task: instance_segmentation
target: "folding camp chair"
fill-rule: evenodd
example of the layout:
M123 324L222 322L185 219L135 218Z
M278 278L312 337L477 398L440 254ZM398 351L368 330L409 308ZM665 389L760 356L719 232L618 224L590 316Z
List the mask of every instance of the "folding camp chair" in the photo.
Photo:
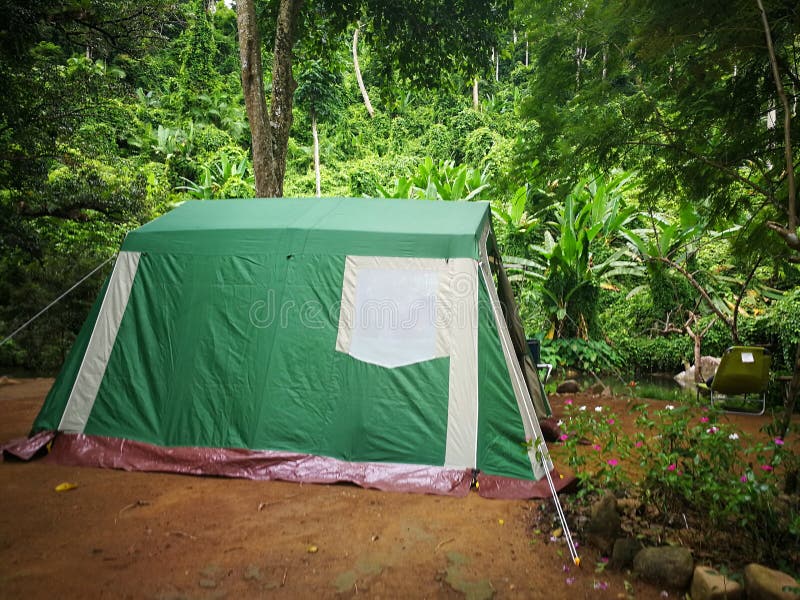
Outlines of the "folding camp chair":
M724 353L715 375L706 383L698 383L698 399L701 390L708 391L710 395L710 402L712 406L717 402L727 403L733 398L741 397L745 404L755 402L758 412L724 409L728 412L743 414L760 415L765 412L766 400L766 394L769 383L769 372L771 361L771 357L768 351L761 347L745 346L734 346L727 349Z

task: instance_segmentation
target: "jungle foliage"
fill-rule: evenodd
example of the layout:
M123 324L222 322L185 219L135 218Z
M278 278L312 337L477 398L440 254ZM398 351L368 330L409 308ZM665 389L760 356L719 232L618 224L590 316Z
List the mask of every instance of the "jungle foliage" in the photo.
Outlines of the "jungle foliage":
M545 339L544 352L560 366L632 376L638 372L675 371L693 356L692 336L702 332L703 353L718 354L735 339L772 346L776 369L791 373L795 364L800 310L798 253L787 236L796 231L796 211L785 156L786 138L797 162L800 17L794 2L771 0L764 2L782 86L791 103L787 130L756 0L736 0L736 10L709 2L692 8L646 0L623 3L527 1L487 3L459 2L460 17L447 16L437 2L408 3L407 14L393 14L395 4L374 0L326 10L329 3L307 1L300 15L292 59L293 104L282 187L285 196L314 196L318 172L321 195L491 201L496 232L529 336ZM204 0L86 1L0 2L0 86L5 91L0 111L0 332L4 337L116 250L125 232L185 201L255 195L251 140L240 75L236 12L224 4ZM107 266L28 329L0 347L0 362L8 368L52 371L59 366L108 270ZM376 115L367 113L353 67L351 42L355 26L360 28L359 63ZM255 2L260 29L270 32L280 2ZM272 40L264 40L265 94L271 93ZM456 40L479 49L471 55L449 52Z

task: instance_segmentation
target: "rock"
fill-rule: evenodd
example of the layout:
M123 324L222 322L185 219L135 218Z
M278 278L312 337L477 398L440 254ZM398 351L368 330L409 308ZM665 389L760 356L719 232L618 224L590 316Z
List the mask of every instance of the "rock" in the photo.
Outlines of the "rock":
M619 537L621 530L621 520L617 508L617 500L613 493L608 492L591 506L590 517L585 529L588 542L605 554L610 552L615 540Z
M728 578L711 568L706 566L695 566L690 589L690 593L692 600L742 600L744 591L742 587L739 583Z
M632 515L638 512L642 505L641 501L635 498L621 498L617 500L617 506L619 511L623 513Z
M562 433L562 431L556 419L552 417L539 420L539 427L546 442L554 442L558 440Z
M603 394L606 389L606 387L602 382L598 382L588 387L585 391L591 394L598 395Z
M715 374L721 359L710 356L703 356L700 360L702 380L705 381ZM682 372L674 376L675 381L682 386L691 386L695 385L695 366L691 366Z
M638 540L631 538L618 538L614 543L609 563L609 567L613 569L620 570L628 568L632 566L635 556L643 547L642 543Z
M745 589L748 600L797 600L800 594L793 592L791 588L800 588L800 583L786 573L768 568L758 564L752 563L744 568Z
M674 589L684 589L688 587L694 570L694 564L691 552L685 548L681 547L664 546L660 547L645 548L637 553L633 562L635 572L644 580L650 583Z
M571 393L576 393L580 392L580 386L576 380L572 379L567 379L559 384L556 389L556 393L560 394Z

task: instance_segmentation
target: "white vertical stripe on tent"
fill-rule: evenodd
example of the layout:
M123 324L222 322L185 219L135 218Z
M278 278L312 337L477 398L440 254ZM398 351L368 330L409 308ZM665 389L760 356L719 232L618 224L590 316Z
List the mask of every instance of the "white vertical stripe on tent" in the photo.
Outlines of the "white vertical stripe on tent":
M449 310L443 313L450 322L446 323L450 336L449 392L445 466L456 468L475 468L477 461L478 423L478 283L477 262L472 259L460 258L449 260L448 291L443 295L445 302L449 302Z
M340 312L335 350L349 355L352 338L353 329L355 321L355 303L357 276L358 264L357 257L347 256L345 263L345 268L343 276L342 293L340 308Z
M82 433L88 420L106 369L122 318L125 311L140 257L140 252L120 252L117 259L98 314L89 342L59 425L59 430L70 433Z
M539 447L532 446L528 453L534 476L537 480L544 477L545 473L542 466L542 461L537 458L536 451L541 452L545 459L550 471L553 467L538 422L530 395L515 353L492 275L486 244L490 230L487 224L482 235L480 244L481 260L480 266L484 282L488 290L494 316L499 332L501 344L522 420L526 438L532 440L539 440Z

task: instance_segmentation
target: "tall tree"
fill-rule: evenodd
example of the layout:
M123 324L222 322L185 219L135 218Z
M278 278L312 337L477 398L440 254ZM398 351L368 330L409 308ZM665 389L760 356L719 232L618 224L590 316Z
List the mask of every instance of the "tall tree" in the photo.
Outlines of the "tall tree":
M331 64L326 64L317 59L304 62L298 77L299 81L296 96L297 103L307 111L311 120L314 162L316 195L321 197L321 174L319 152L319 145L318 122L330 120L342 105L341 70L342 65L338 64L334 55L328 57Z
M780 91L800 88L800 30L795 3L782 0L764 0L765 13L759 12L759 0L735 0L733 4L703 3L665 3L654 0L632 0L623 6L595 0L563 3L522 0L528 23L537 22L535 59L538 64L523 114L537 123L539 135L528 147L529 153L547 158L555 169L565 153L607 165L640 165L649 197L677 197L694 201L708 196L715 213L725 218L743 207L756 208L758 223L781 223L782 227L772 226L785 242L788 260L800 261L800 244L796 241L797 201L793 184L791 155L797 143L796 119L792 119L796 96ZM575 40L580 38L580 87L566 85L570 71L574 82L576 70ZM776 110L783 115L783 127L771 127L766 116Z
M800 23L796 1L787 0L733 0L729 2L672 3L655 0L631 0L623 4L592 0L556 4L538 0L520 0L521 9L537 27L536 70L524 114L538 125L538 134L527 150L557 169L565 154L608 165L622 163L639 167L646 186L644 197L660 200L677 198L698 205L707 197L710 214L721 221L746 209L752 216L751 229L760 230L763 245L773 231L773 251L782 252L784 260L800 263L800 240L798 236L798 204L794 173L798 147L797 101L800 88ZM582 36L580 90L565 85L578 33ZM788 416L800 392L800 345L789 395Z
M370 117L374 117L374 109L372 105L365 85L363 79L358 57L358 35L360 24L355 25L352 41L352 48L353 64L359 88L367 111Z
M254 0L240 0L237 4L237 18L239 34L242 84L251 132L253 152L253 162L257 195L263 197L282 197L288 139L293 117L292 110L292 100L296 85L292 75L292 50L294 46L297 23L303 0L280 0L275 21L271 102L268 114L264 94L264 82L261 55L261 38L257 21Z
M254 168L257 194L261 196L282 196L289 130L292 122L292 101L296 85L292 75L293 51L299 32L309 37L313 28L323 28L332 34L342 32L360 21L365 22L365 37L370 38L373 57L383 75L388 76L397 71L411 81L427 84L435 83L442 74L457 67L473 73L488 67L491 49L496 43L497 33L504 24L511 5L511 0L495 0L489 3L472 0L458 0L445 4L431 0L417 0L399 4L391 0L363 0L351 3L342 3L331 0L275 0L262 3L270 17L264 21L274 25L272 88L269 116L263 94L263 71L260 54L261 38L255 0L240 0L237 4L243 87L252 136ZM304 11L312 25L301 32Z

